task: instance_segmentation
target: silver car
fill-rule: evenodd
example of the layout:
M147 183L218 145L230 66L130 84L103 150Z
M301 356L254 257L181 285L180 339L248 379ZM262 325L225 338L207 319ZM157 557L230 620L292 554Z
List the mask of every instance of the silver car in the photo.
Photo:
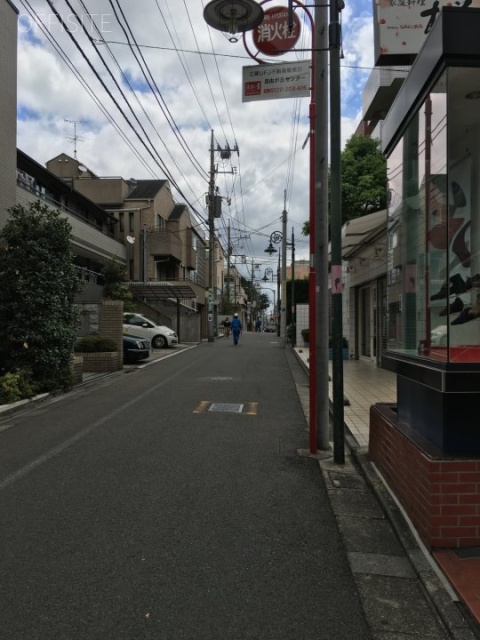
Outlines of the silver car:
M178 338L176 333L168 327L163 325L158 325L152 320L140 314L135 313L125 312L123 315L123 333L143 337L149 339L153 348L166 348L178 344Z

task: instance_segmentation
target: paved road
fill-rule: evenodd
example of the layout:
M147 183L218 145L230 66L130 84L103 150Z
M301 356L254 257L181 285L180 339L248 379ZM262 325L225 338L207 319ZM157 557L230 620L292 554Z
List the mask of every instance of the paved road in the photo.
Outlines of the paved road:
M364 640L371 638L317 461L297 456L295 449L309 447L306 425L286 353L273 335L245 334L238 348L225 339L186 350L144 368L123 372L6 418L0 425L0 508L1 516L0 639L5 640L134 640L138 639L175 640Z

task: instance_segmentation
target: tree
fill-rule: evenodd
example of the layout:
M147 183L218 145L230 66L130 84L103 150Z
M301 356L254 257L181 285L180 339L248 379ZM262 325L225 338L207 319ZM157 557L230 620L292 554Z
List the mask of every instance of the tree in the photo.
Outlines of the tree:
M124 311L134 311L133 297L125 280L126 275L125 268L114 256L106 262L103 267L102 272L104 279L104 296L106 299L123 301L124 305Z
M380 141L364 136L352 135L346 144L341 156L341 195L342 225L349 220L371 213L385 209L387 205L387 178L386 159L380 149ZM303 224L302 235L309 236L309 220Z
M342 213L342 224L349 220L371 213L385 209L387 204L387 178L386 159L379 147L379 140L363 136L353 135L347 143L341 155Z
M71 226L59 213L38 200L27 207L17 205L9 210L10 217L0 234L0 363L4 372L28 372L36 391L49 391L69 388L72 383L71 363L76 337L74 298L80 285L73 259L71 240Z

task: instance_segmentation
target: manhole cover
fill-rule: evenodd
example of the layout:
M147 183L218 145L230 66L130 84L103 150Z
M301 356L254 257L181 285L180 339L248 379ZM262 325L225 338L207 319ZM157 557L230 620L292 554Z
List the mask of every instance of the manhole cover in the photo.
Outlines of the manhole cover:
M226 412L241 413L243 409L244 405L243 404L229 403L212 403L208 410L212 412Z

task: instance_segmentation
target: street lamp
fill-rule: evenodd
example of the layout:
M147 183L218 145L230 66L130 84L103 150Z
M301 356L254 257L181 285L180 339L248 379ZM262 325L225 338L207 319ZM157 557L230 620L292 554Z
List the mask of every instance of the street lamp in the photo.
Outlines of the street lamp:
M213 0L206 5L204 12L204 18L208 25L222 32L231 34L229 41L233 43L238 41L236 34L251 30L258 26L264 20L264 12L262 7L253 0Z
M274 274L273 269L269 268L266 268L263 276L262 281L266 282L269 281L268 276L271 276L271 280L273 283L273 276Z
M276 298L276 294L275 290L271 288L265 287L259 286L261 287L257 287L261 290L263 290L263 289L271 291L273 293L274 303L273 301L274 314L275 324L277 324L277 315Z
M275 231L271 234L268 246L265 250L270 256L278 250L272 245L282 243L282 255L280 274L281 284L280 303L281 301L280 316L280 335L284 340L286 346L287 331L286 333L286 313L287 295L286 272L286 253L287 247L292 248L292 307L294 310L294 271L295 249L293 231L292 232L292 241L287 243L286 236L287 213L284 208L282 215L283 232ZM272 282L273 280L273 271L270 269L272 273ZM295 319L295 313L293 310L293 316ZM266 281L266 276L263 280Z

